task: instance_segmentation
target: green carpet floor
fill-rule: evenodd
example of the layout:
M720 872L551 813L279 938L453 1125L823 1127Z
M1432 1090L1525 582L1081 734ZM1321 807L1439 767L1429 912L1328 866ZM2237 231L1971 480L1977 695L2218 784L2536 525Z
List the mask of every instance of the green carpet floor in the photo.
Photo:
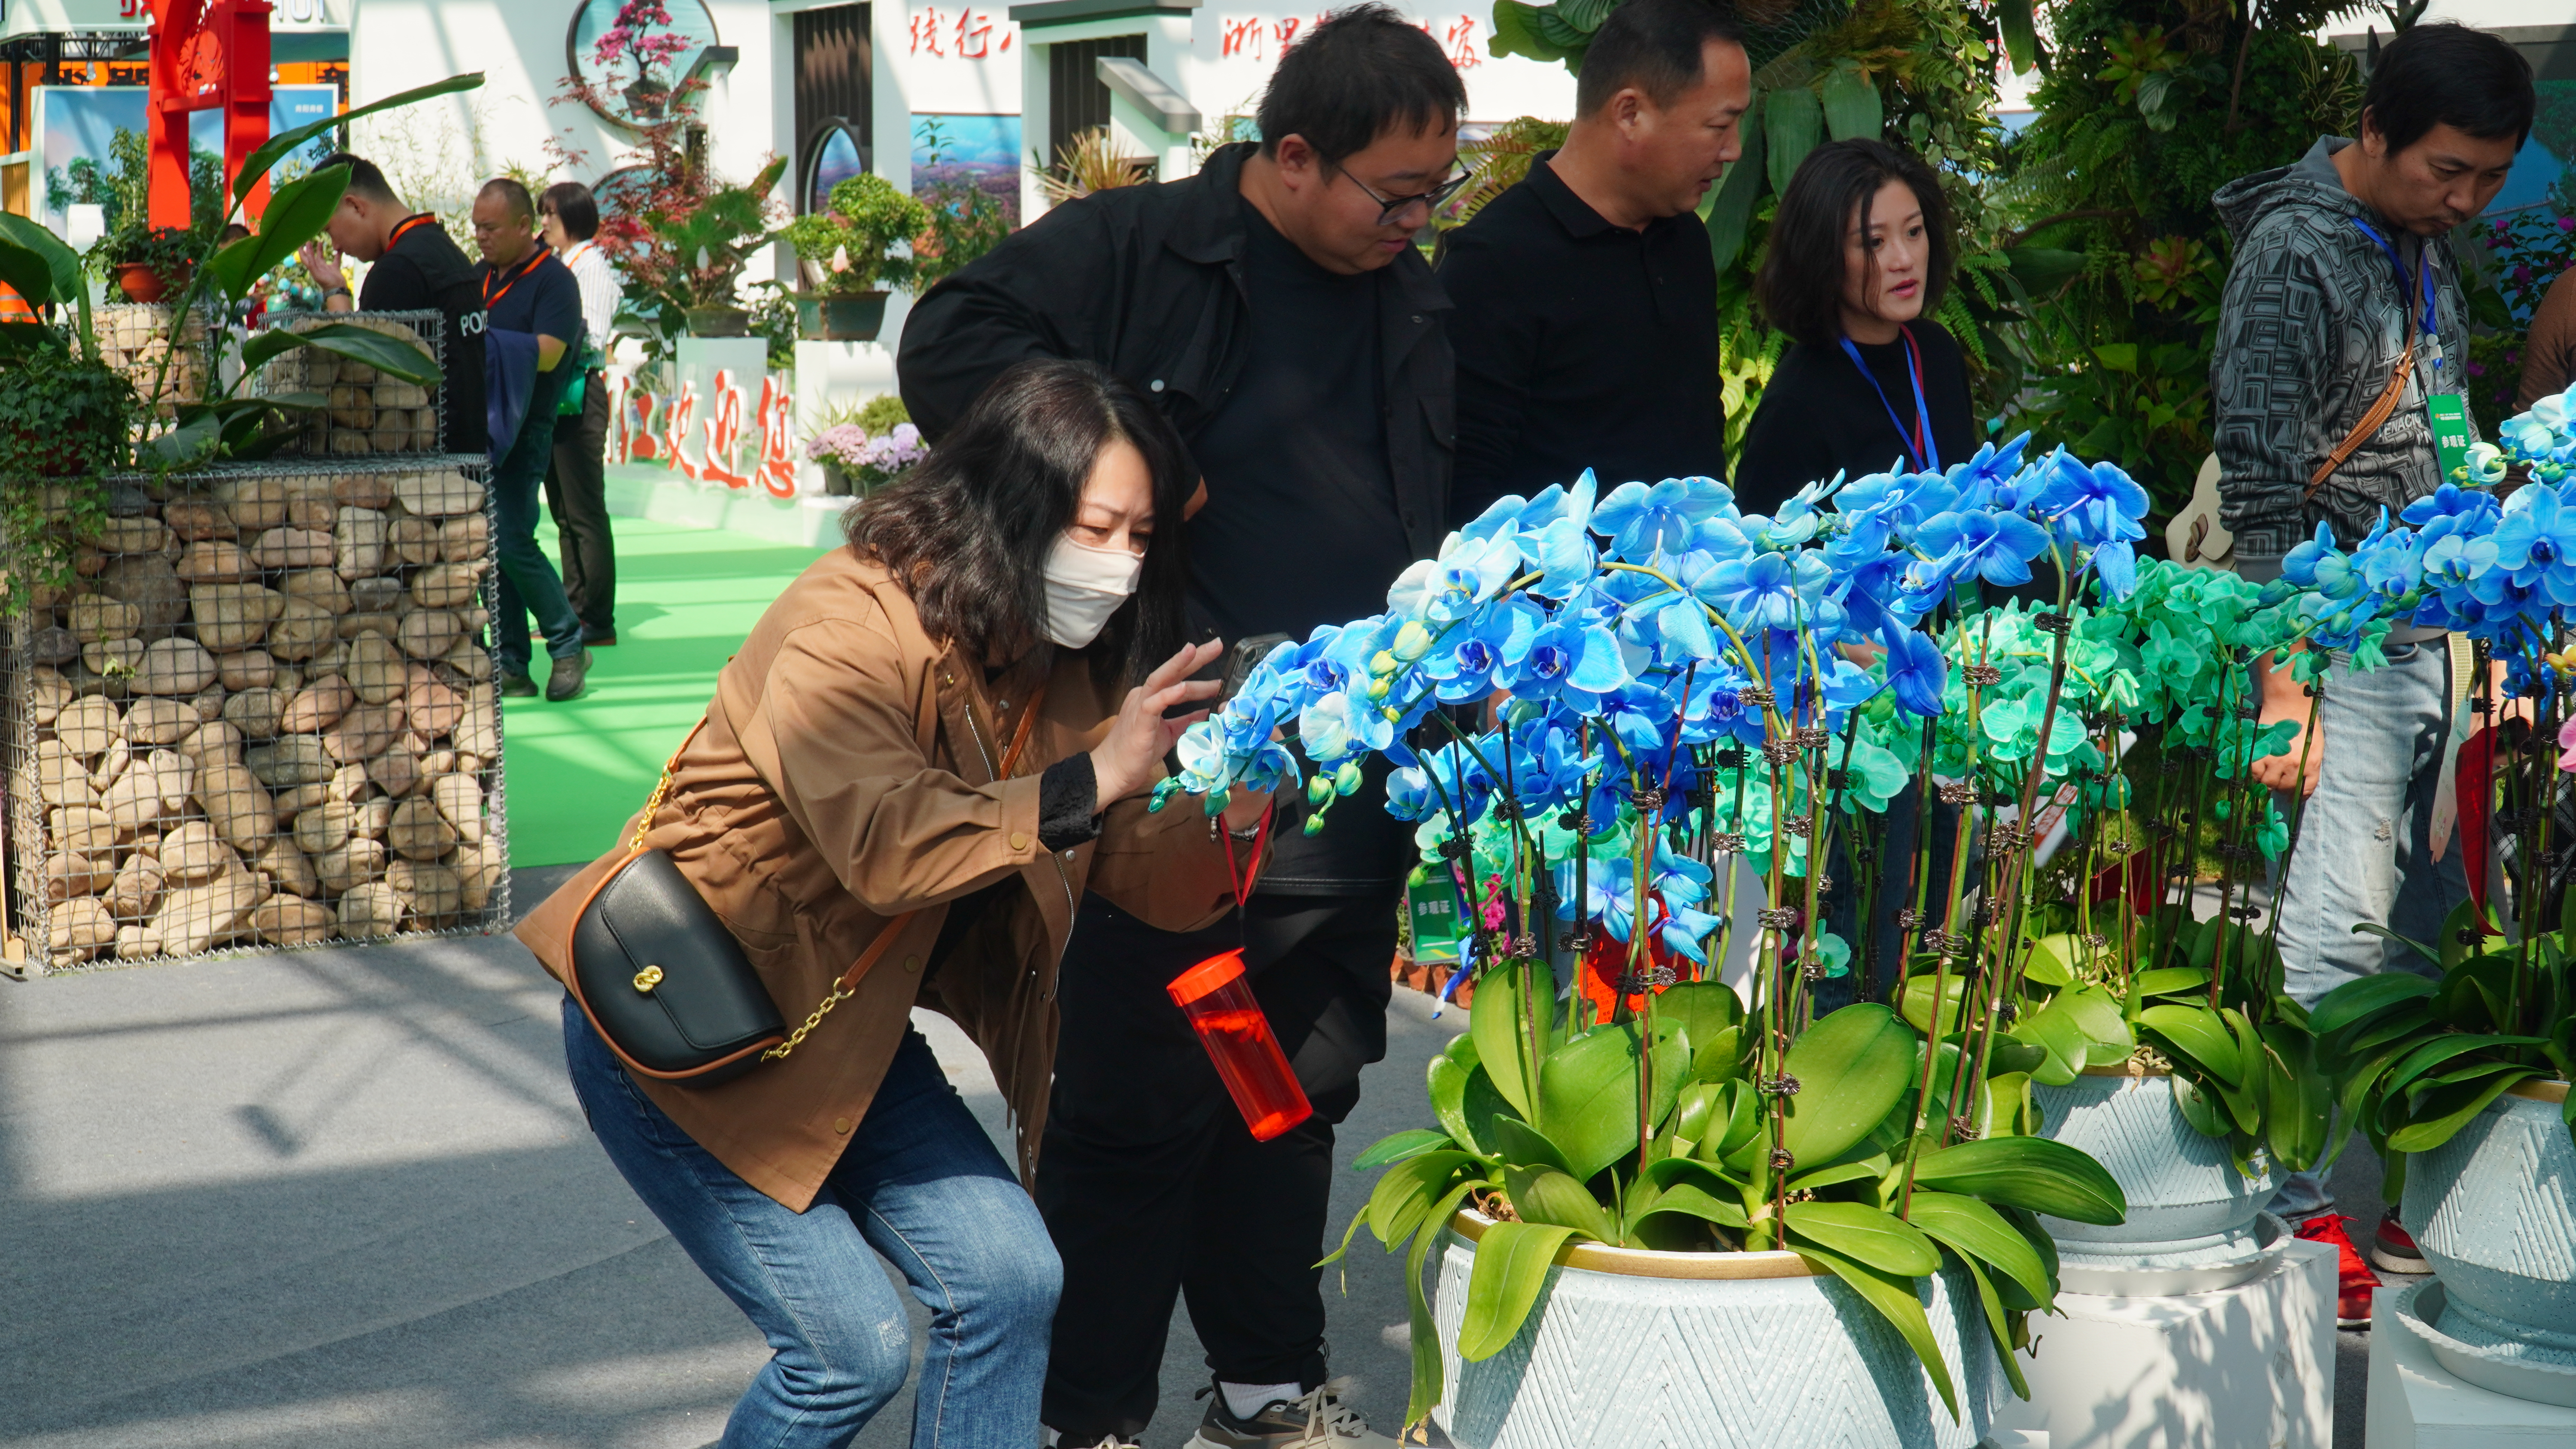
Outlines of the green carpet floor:
M505 701L505 760L511 865L520 867L586 862L610 849L619 828L649 795L663 763L702 713L719 671L772 599L821 552L728 533L620 517L612 520L618 564L618 646L595 649L587 694L566 705L527 697ZM555 557L555 531L544 522L538 540Z

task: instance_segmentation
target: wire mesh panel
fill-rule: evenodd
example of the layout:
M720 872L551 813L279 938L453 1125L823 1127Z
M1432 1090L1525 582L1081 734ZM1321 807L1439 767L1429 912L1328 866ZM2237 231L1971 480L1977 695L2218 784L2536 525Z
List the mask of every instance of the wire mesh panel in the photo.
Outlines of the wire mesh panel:
M201 309L192 316L183 335L183 345L173 356L169 344L174 310L166 304L118 304L93 309L93 330L100 347L102 360L131 379L140 397L151 403L155 417L170 418L178 402L205 397L209 362L208 321L212 313Z
M80 551L69 587L39 595L10 632L0 763L8 768L12 925L38 969L456 929L492 929L508 921L500 709L484 645L492 570L484 459L452 457L245 465L142 482L148 503L114 518Z
M328 406L305 414L304 430L284 451L293 455L342 457L443 451L443 386L425 387L383 375L372 365L313 347L295 347L263 365L252 387L261 396L314 392L328 399ZM333 314L302 312L267 314L262 327L300 332L328 324L347 324L404 338L420 345L445 372L442 315L434 309Z

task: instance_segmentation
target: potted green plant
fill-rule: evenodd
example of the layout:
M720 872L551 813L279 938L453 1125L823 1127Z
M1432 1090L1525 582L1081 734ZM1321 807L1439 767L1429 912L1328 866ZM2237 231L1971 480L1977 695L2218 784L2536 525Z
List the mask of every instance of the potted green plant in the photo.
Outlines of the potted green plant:
M105 516L109 488L105 476L128 461L139 404L131 380L101 359L79 256L49 232L26 218L0 213L0 276L42 320L0 328L0 532L15 554L0 610L16 616L38 595L67 583L77 540L91 535Z
M123 295L131 302L146 304L162 302L172 292L185 289L205 249L203 239L186 227L154 227L136 218L98 242L95 252Z
M662 265L652 269L650 281L666 305L683 314L689 334L702 337L738 337L750 335L750 311L737 300L737 283L752 253L775 237L770 225L771 194L786 165L784 158L772 158L748 185L715 184L699 195L646 211L642 218Z
M929 209L876 174L864 173L838 182L829 193L827 210L801 216L788 223L783 232L797 254L807 288L797 298L801 335L831 340L874 341L882 327L887 292L881 284L902 285L913 277L911 257L892 253L931 226Z

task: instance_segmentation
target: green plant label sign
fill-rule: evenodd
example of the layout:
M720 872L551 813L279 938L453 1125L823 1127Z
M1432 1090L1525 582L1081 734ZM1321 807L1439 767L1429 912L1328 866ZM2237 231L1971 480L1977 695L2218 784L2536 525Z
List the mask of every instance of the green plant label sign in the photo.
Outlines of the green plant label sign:
M1441 874L1424 868L1409 876L1406 901L1411 932L1412 959L1419 964L1458 961L1460 925L1454 885Z
M2462 486L2470 486L2466 455L2471 440L2463 397L2457 392L2431 393L2427 399L2428 414L2443 480Z

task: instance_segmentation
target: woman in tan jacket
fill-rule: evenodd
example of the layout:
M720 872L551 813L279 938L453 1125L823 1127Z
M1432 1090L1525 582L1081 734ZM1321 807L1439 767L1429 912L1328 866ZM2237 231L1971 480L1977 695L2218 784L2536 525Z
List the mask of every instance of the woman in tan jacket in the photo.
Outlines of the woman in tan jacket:
M1031 362L999 377L948 438L905 479L850 511L847 547L820 559L779 597L721 673L702 725L675 758L667 801L647 825L644 846L665 850L740 941L787 1023L819 1018L789 1056L711 1089L678 1086L625 1071L569 996L563 1016L570 1075L594 1131L628 1183L775 1350L731 1416L724 1446L843 1446L903 1384L911 1350L905 1312L876 1260L892 1262L933 1314L914 1415L914 1446L1030 1446L1061 1270L1039 1214L907 1020L916 1003L949 1014L984 1048L1019 1131L1019 1178L1029 1175L1045 1115L1056 1029L1055 970L1081 894L1090 889L1166 930L1203 928L1235 904L1226 840L1195 801L1149 815L1144 803L1180 730L1218 686L1187 681L1219 646L1180 647L1185 564L1178 532L1193 477L1169 424L1134 392L1086 363ZM557 979L568 977L573 919L622 848L577 875L518 929ZM899 933L847 998L816 1014L843 972L886 930ZM1237 799L1220 820L1239 839L1256 839L1266 797Z

